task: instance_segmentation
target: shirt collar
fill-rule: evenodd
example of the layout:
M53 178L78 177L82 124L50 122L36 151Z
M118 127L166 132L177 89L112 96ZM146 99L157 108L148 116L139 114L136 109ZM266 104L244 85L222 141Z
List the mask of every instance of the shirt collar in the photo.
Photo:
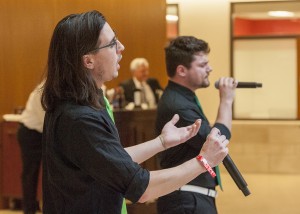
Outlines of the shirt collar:
M195 92L186 87L179 84L170 80L168 82L168 87L171 88L171 89L176 91L181 94L185 97L190 100L194 100L195 95L196 96Z
M133 81L136 87L137 88L141 88L143 83L145 82L141 82L135 77L133 77Z

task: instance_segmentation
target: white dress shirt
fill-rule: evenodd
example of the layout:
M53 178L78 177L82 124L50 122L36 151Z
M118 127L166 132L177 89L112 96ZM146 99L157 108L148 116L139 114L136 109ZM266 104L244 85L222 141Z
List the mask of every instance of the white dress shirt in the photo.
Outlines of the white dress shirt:
M41 97L42 91L41 89L42 83L36 87L31 93L26 104L26 106L21 116L20 122L24 124L27 128L35 130L41 133L42 133L45 114L45 112L41 104Z
M133 80L136 88L144 91L145 95L145 98L147 103L149 107L149 108L153 108L157 106L156 105L155 97L151 88L147 82L145 81L141 82L139 81L134 77L133 76Z

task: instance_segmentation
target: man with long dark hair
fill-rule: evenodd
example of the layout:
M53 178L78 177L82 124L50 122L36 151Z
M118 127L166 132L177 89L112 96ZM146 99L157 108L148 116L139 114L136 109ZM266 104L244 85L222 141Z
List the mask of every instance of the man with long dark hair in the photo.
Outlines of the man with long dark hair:
M124 47L102 14L96 11L70 15L61 20L56 26L50 44L48 60L48 69L42 97L42 103L46 111L43 134L43 212L56 214L63 213L96 213L113 214L120 213L124 197L133 202L144 202L173 191L206 170L202 162L194 158L177 167L164 170L150 172L138 165L157 153L184 142L194 135L199 130L200 124L199 119L191 125L180 128L174 126L180 118L176 114L164 127L161 133L157 138L141 144L124 149L121 145L117 129L113 121L113 116L101 89L103 83L117 77ZM203 149L199 154L202 160L206 159L209 165L214 166L221 162L228 152L227 144L229 143L224 136L220 136L218 129L213 129Z

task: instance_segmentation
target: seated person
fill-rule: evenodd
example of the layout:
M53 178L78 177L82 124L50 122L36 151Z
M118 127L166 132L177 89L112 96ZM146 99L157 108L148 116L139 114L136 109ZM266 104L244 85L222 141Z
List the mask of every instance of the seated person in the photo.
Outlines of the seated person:
M144 58L136 58L131 62L130 67L130 69L132 73L132 78L127 80L120 83L120 86L123 87L124 91L125 99L127 102L134 102L134 92L136 89L140 89L142 93L142 98L141 102L143 103L147 103L149 108L153 108L157 106L156 105L160 96L161 95L163 90L159 83L157 79L153 78L148 78L149 74L149 65L148 61Z

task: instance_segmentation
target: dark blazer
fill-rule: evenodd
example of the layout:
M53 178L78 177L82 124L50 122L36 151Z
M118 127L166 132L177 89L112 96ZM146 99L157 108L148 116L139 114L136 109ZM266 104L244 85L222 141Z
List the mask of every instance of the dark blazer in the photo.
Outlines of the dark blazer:
M134 92L136 88L134 82L132 78L127 80L126 80L122 82L119 84L124 90L125 100L128 102L134 102ZM153 78L148 78L146 82L150 87L155 97L156 103L157 104L159 97L157 96L159 96L156 92L156 90L163 90L163 89L160 85L157 79Z

